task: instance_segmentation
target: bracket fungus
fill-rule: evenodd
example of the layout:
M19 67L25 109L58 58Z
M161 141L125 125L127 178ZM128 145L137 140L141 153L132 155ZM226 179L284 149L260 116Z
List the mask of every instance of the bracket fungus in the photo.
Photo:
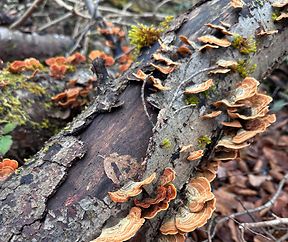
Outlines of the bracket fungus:
M179 65L179 63L173 61L169 58L159 53L155 53L154 52L153 57L156 61L160 61L165 63L170 66L171 65Z
M3 159L1 163L0 161L0 181L3 181L13 173L18 167L18 162L15 160L7 159Z
M202 210L203 209L206 202L211 200L214 198L214 194L211 192L211 188L210 183L207 178L203 177L197 177L199 178L195 178L191 179L187 185L186 190L186 196L188 201L187 206L189 208L190 212L198 212Z
M136 233L141 227L144 223L145 219L141 218L141 209L136 207L132 207L127 217L124 218L119 221L119 223L112 227L103 229L99 237L94 240L90 241L93 242L119 242L126 241L133 237Z
M201 227L207 223L208 219L210 219L213 213L216 208L216 199L214 198L206 203L201 211L195 213L190 211L187 207L183 207L178 210L180 211L176 214L175 221L175 225L179 232L191 232L200 227Z
M189 156L187 158L188 161L192 161L200 159L204 154L204 151L202 150L198 150L196 151L190 152Z
M177 194L177 190L175 186L171 183L175 178L175 173L173 169L171 168L165 168L163 173L160 177L159 180L159 184L156 190L156 196L153 198L147 198L140 201L136 199L134 200L134 204L137 206L144 208L142 212L142 216L146 219L151 219L153 218L160 212L168 209L170 201L176 198Z
M273 3L272 2L272 7L277 8L282 8L286 6L287 4L288 6L288 0L279 0L277 1Z
M220 47L217 45L206 44L202 46L197 50L201 51L207 49L217 49Z
M243 4L242 0L231 0L230 3L233 8L238 9L242 9L243 8Z
M210 35L206 35L204 36L198 37L198 41L202 42L206 44L210 44L215 45L222 47L228 47L232 44L231 43L229 40L225 39L220 39L214 36Z
M195 94L206 91L207 90L212 86L214 85L213 81L212 79L208 79L208 80L202 83L196 84L185 89L184 94Z
M230 120L222 122L223 127L229 127L226 133L218 142L215 148L214 158L222 161L226 161L237 158L239 153L239 150L249 146L249 140L258 134L264 132L270 125L276 121L276 116L268 114L269 108L268 106L273 99L269 96L258 92L259 82L253 78L247 76L236 88L228 99L224 99L213 103L216 108L223 106L227 108L226 111Z
M121 188L118 190L114 192L108 192L109 195L112 201L121 203L124 202L128 201L129 198L132 197L139 195L142 191L142 186L151 184L156 177L156 173L154 173L142 181L138 182L131 181L126 184Z
M220 115L222 112L221 110L217 111L214 111L212 112L201 116L201 118L205 120L206 119L211 119L216 117Z
M29 58L22 61L13 61L11 64L10 63L8 68L9 72L14 73L19 73L25 71L29 71L42 70L43 68L43 66L37 59L33 58Z
M160 239L159 237L159 242L185 242L185 238L186 239L184 235L180 234L177 234L173 235L161 235Z
M213 29L215 29L221 32L226 35L233 36L233 33L229 31L223 26L213 24L209 23L208 24L204 24L207 26Z
M89 53L89 57L92 61L93 60L96 58L102 58L105 62L105 66L110 67L108 66L112 66L115 62L115 61L112 56L108 55L103 52L98 50L94 50Z
M173 216L167 220L164 220L164 222L161 226L160 228L160 232L165 235L172 234L173 235L180 233L180 234L184 233L191 232L200 227L201 227L207 223L208 219L210 219L213 213L216 208L216 199L214 198L211 200L206 202L203 208L198 212L194 213L195 212L190 212L189 208L185 206L180 208L179 209L176 215Z

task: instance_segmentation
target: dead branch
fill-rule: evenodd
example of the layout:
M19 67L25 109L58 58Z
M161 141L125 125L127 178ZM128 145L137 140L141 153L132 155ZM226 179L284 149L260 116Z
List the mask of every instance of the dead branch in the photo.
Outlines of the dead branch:
M6 28L0 27L0 58L4 61L19 59L24 59L30 57L34 57L39 59L43 59L49 57L65 53L71 46L74 42L71 38L61 35L54 35L50 34L44 35L23 33L19 31L12 31Z

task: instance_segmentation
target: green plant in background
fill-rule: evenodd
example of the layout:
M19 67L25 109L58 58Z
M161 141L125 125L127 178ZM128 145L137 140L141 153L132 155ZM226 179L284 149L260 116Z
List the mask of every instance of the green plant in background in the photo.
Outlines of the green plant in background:
M10 135L13 130L17 127L17 123L10 122L12 123L6 123L2 129L1 128L0 135L0 156L4 156L9 150L11 147L13 142L12 137L11 135Z
M239 49L240 53L245 54L255 53L257 51L257 47L256 42L253 36L247 37L249 38L244 38L244 37L238 34L235 34L232 42L232 47Z
M257 64L252 64L250 60L246 60L243 59L239 60L238 61L237 69L236 69L240 76L244 78L248 76L254 72L257 67Z
M131 28L128 33L128 36L130 40L131 45L135 46L137 51L139 52L143 47L148 47L155 43L160 37L161 33L162 33L167 30L168 27L173 18L173 16L167 16L164 21L163 21L158 25L161 27L156 27L153 25L148 26L140 23L136 25L132 25Z

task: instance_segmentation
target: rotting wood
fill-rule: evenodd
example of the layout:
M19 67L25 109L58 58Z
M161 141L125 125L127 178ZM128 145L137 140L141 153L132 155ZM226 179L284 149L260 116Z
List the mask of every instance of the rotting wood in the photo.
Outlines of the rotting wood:
M124 88L125 76L107 85L107 88L88 109L77 118L61 133L50 140L47 144L48 152L45 148L36 155L22 172L22 176L13 176L1 185L1 212L4 226L0 231L4 241L82 241L88 241L97 237L104 226L114 225L121 217L125 217L132 205L131 203L117 204L111 202L106 193L117 187L105 176L102 157L115 152L123 155L128 154L140 161L145 156L144 151L151 135L147 124L151 125L143 112L140 99L140 87L130 85L123 94L124 106L113 113L103 114L96 114L100 111L107 111L117 104L119 92ZM185 109L174 115L174 111L185 105L181 97L176 99L170 110L165 109L173 98L176 87L184 79L198 70L209 67L221 59L239 59L245 57L236 50L230 49L224 49L210 50L204 53L196 52L192 54L191 58L180 59L181 65L165 80L165 85L172 87L171 91L161 92L151 96L150 100L156 106L161 108L156 126L153 131L145 161L147 165L145 175L155 171L160 174L166 166L172 166L176 173L175 185L179 193L189 179L198 162L188 162L179 159L178 150L181 145L191 144L197 148L197 140L201 135L213 136L216 140L218 131L213 120L203 121L200 116L207 108L209 103L227 96L236 83L241 79L238 74L217 77L217 90L206 99L201 101L197 108ZM214 31L207 30L206 23L216 23L220 20L232 24L230 32L236 32L247 37L255 34L257 27L264 26L268 29L276 28L271 20L272 9L269 3L265 3L263 7L251 5L253 1L247 1L242 11L238 12L230 8L228 0L216 0L205 3L190 13L181 17L187 20L176 33L188 36L190 40L195 40L200 36ZM252 76L260 80L268 69L282 60L286 53L285 41L288 37L287 28L280 24L276 27L281 30L278 34L263 38L257 39L257 53L250 55L251 62L258 65ZM34 167L41 163L46 155L48 161L42 164L41 171L50 170L51 166L61 162L61 154L65 154L67 147L60 144L61 138L68 139L79 134L79 138L87 147L86 155L68 170L65 171L68 176L61 186L59 181L43 180L40 187L36 186L40 179L39 170ZM170 211L161 213L153 220L146 222L137 234L131 241L157 241L158 231L164 215L169 215L179 202L178 198L170 206ZM163 38L165 44L180 44L172 30L166 34ZM42 194L47 185L54 193L45 194L45 199L33 201L33 193ZM202 73L192 80L198 84L203 80L207 80L207 73ZM163 149L160 145L165 138L169 138L171 145L170 149ZM149 53L153 53L158 45L154 45L144 57L149 61ZM203 159L206 160L209 155L209 146ZM139 93L138 99L132 95L135 91ZM19 193L25 200L14 197ZM31 175L26 184L23 178ZM127 75L136 70L135 65ZM146 189L146 193L151 193L151 189ZM130 119L138 120L133 123ZM127 124L127 120L134 124ZM128 109L133 106L135 110ZM75 154L80 152L75 149Z

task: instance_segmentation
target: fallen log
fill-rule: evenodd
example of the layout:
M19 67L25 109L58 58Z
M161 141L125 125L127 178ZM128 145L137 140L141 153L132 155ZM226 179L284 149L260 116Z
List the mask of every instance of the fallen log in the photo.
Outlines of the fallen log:
M126 183L128 179L146 177L155 171L159 177L165 167L173 167L176 173L175 185L179 194L176 200L170 203L169 209L143 225L132 241L158 241L159 229L164 217L173 214L181 204L185 185L199 164L204 163L212 153L213 146L221 133L221 129L215 120L203 121L200 117L209 107L212 102L227 97L238 82L243 79L237 73L212 77L218 80L215 92L209 95L207 99L200 100L196 107L183 109L183 96L176 92L181 82L198 73L197 77L192 80L196 84L208 79L207 72L219 59L239 60L248 56L243 56L238 49L228 48L211 49L203 53L195 50L190 57L176 60L181 64L161 81L172 90L150 95L149 101L160 109L152 134L152 127L143 110L139 86L129 85L119 98L120 94L127 85L127 78L139 68L147 67L152 60L151 55L161 48L156 44L144 54L141 65L135 63L124 76L116 80L108 80L102 84L100 94L93 103L62 131L47 142L44 148L33 157L21 170L20 175L13 175L1 185L0 197L2 226L0 230L3 241L88 241L98 237L103 228L115 225L121 218L126 217L133 203L113 203L106 194ZM287 28L282 24L275 25L271 18L273 10L268 2L261 6L249 0L241 11L230 7L228 0L214 0L202 4L197 8L175 20L171 30L163 36L162 40L166 46L178 46L180 42L177 36L184 35L193 41L204 34L214 32L207 29L206 23L217 23L221 20L232 25L230 31L247 37L254 36L259 27L266 30L279 29L278 34L257 38L257 51L249 55L249 61L258 66L251 75L259 80L274 66L281 62L286 53L285 40L288 36ZM121 180L118 184L109 179L105 170L103 159L115 152L121 155L128 155L132 157L130 166L136 167L130 175L127 171L121 173L123 180L116 175ZM206 147L204 158L199 162L188 162L179 155L179 148L184 145L198 146L198 141L201 136L211 137L212 144ZM169 139L169 146L162 148L165 139ZM152 188L147 187L144 192L152 194Z
M23 59L33 57L40 59L44 59L53 56L65 53L65 52L71 48L74 43L72 39L66 36L49 34L45 35L41 35L33 33L32 34L9 30L8 28L0 27L0 58L4 61L8 61L18 59Z

